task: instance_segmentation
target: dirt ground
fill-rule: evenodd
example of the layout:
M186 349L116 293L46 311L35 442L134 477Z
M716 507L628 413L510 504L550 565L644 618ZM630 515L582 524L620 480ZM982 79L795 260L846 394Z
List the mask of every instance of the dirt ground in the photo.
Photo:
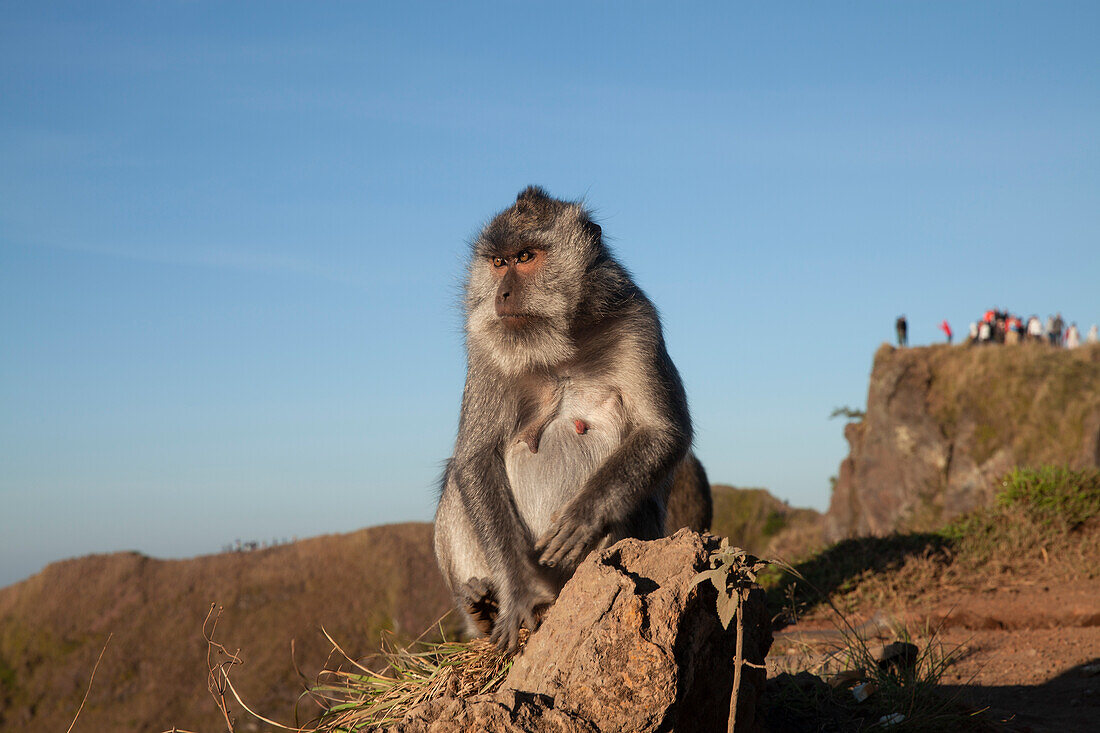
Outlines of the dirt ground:
M936 598L895 609L871 609L850 619L859 623L882 611L892 620L903 623L919 647L925 647L930 639L954 659L940 681L945 691L990 718L1005 723L1005 730L1068 733L1100 730L1100 579L1042 585L1029 580L997 578L982 588L938 591ZM834 628L831 615L820 612L777 634L778 650L784 649L783 640L801 632Z
M1000 586L975 594L960 594L937 601L931 617L946 618L943 640L948 647L959 647L960 660L949 668L942 681L973 707L985 708L1018 731L1079 731L1100 730L1100 579L1081 584Z

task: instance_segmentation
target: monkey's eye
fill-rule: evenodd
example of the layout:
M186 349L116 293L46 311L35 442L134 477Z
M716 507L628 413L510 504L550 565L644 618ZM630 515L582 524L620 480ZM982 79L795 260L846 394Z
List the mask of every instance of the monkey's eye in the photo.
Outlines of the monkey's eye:
M499 268L504 266L505 262L504 258L500 257L492 257L492 263L494 267Z
M530 261L535 257L534 253L528 250L524 250L519 252L517 256L517 261L522 263Z

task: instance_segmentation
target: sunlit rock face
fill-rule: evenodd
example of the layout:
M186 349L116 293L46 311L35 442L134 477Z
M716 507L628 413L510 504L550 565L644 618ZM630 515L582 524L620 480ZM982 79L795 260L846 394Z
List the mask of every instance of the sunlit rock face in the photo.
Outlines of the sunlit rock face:
M943 346L898 349L885 345L875 354L864 419L844 427L851 451L842 463L826 520L826 539L833 541L853 536L886 534L897 529L926 530L990 501L999 478L1014 466L1056 464L1080 468L1100 465L1100 346L1065 349L1030 343L1021 345Z

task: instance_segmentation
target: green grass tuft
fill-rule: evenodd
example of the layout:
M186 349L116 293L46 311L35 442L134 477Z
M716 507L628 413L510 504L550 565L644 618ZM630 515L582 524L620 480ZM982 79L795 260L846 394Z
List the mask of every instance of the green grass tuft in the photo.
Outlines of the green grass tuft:
M1020 507L1034 522L1055 524L1070 531L1092 517L1100 516L1100 470L1095 469L1076 471L1064 467L1044 466L1036 469L1015 469L1004 478L1001 490L997 497L998 506L1004 508Z

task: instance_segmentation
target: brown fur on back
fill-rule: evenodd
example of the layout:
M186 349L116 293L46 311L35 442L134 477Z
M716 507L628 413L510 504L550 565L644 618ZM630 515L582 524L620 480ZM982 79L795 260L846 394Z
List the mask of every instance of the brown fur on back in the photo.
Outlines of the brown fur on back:
M701 463L692 452L689 452L677 467L667 505L665 528L665 535L671 535L681 528L686 527L698 532L710 530L713 514L713 503L708 478Z

